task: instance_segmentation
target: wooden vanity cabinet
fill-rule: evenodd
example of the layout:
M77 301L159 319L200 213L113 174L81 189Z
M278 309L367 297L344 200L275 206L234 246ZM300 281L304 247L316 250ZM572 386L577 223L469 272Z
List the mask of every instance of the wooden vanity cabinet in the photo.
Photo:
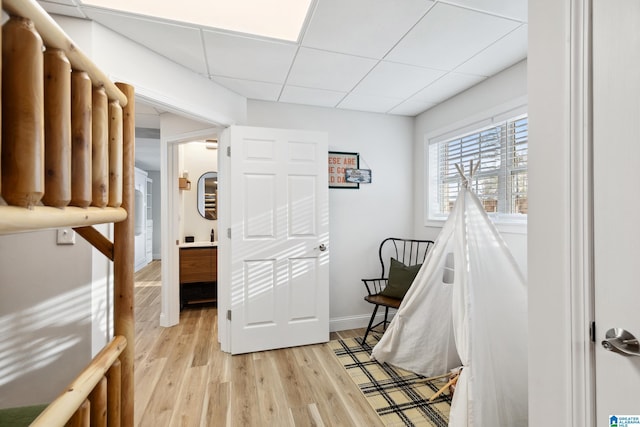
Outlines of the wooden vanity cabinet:
M217 302L217 247L180 247L179 266L180 296L180 307L181 309L190 304L195 304L213 302Z

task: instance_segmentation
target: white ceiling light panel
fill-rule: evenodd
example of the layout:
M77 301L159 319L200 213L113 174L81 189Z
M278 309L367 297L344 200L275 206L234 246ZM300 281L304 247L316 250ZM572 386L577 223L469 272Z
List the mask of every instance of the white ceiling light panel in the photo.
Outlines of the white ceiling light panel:
M184 22L238 32L291 41L297 41L308 12L312 0L187 0L175 1L139 0L82 0L82 4L94 6L131 13L156 17L169 20Z

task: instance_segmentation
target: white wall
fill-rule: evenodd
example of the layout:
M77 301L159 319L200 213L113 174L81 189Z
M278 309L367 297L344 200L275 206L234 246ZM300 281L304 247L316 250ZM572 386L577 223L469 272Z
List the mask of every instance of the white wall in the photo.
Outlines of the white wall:
M414 165L414 206L415 210L414 223L414 235L424 238L435 239L440 231L440 227L425 226L425 197L426 193L425 184L428 171L425 162L425 136L435 136L490 117L527 103L527 64L524 60L452 98L436 106L416 117L415 122ZM527 271L527 239L526 230L522 229L519 233L507 232L502 229L501 234L525 275Z
M146 252L146 192L147 186L146 184L147 172L135 167L135 182L134 203L134 244L135 248L134 253L134 270L137 271L147 265ZM142 210L139 210L137 204L138 196L141 192L141 196Z
M215 238L218 239L217 220L209 220L202 217L197 210L197 194L198 180L205 172L217 172L218 168L218 150L207 149L204 143L200 142L193 142L180 145L183 171L188 171L191 184L191 191L182 191L183 213L183 234L180 241L184 242L184 236L189 235L194 236L195 241L209 241L211 229L215 229Z
M161 204L161 184L160 171L148 171L149 177L153 180L152 187L152 198L153 232L153 260L161 259L161 221L162 217Z
M0 375L0 408L18 405L46 403L52 400L78 374L78 368L87 364L91 358L92 328L91 308L92 300L92 251L90 245L77 235L75 245L56 246L56 230L0 236Z
M91 278L92 336L91 349L92 358L110 341L113 336L113 317L112 313L113 305L113 291L114 273L113 262L92 247ZM93 227L106 236L109 240L113 241L113 236L114 224L98 224ZM82 243L86 243L82 237L76 235L76 241L82 241Z
M367 293L360 278L379 276L378 246L385 237L412 237L413 209L413 119L405 117L259 101L248 101L248 125L253 126L328 131L329 150L360 153L360 167L372 169L372 184L361 184L359 190L329 189L330 235L330 307L331 331L365 326L372 311L372 306L362 300Z

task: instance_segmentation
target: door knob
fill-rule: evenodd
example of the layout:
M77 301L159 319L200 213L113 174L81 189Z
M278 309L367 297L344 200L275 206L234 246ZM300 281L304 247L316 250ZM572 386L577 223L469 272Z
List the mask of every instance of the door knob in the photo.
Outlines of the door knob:
M322 252L326 251L327 248L326 247L324 244L320 244L317 248L318 249Z
M606 332L605 337L601 344L605 349L629 356L640 356L640 344L633 334L621 328L611 328Z

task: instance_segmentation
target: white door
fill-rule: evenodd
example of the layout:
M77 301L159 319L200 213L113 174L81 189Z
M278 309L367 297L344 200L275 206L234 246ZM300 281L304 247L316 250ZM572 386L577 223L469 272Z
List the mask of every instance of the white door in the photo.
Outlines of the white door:
M608 331L613 328L623 329L640 338L640 81L640 0L595 0L593 13L594 142L594 249L596 344L596 417L598 426L608 426L616 424L609 416L617 416L619 427L640 425L640 357L607 350L602 345ZM619 340L611 344L631 353L638 351L637 342ZM635 423L624 423L620 416L634 415L639 417Z
M228 129L230 145L230 225L231 230L230 257L231 353L235 354L316 343L328 341L329 335L329 227L328 222L327 133L234 126Z

